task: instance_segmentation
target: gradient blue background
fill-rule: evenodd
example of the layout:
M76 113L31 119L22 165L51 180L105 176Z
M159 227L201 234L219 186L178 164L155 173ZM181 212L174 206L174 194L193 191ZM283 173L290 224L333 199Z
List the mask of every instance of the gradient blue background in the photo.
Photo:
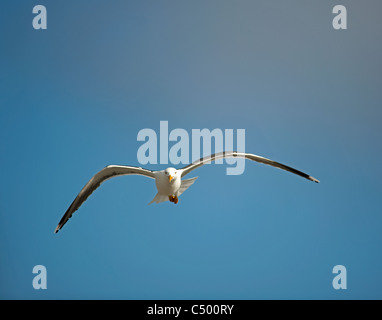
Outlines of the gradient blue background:
M380 1L163 1L8 1L2 1L0 27L0 299L382 299L381 212L382 63ZM141 177L120 177L106 182L88 200L58 234L52 233L62 215L85 183L99 170L109 164L137 165L138 131L144 128L159 130L159 120L169 120L169 129L246 129L246 150L298 168L321 180L318 185L271 167L247 162L245 175L227 177L224 165L209 165L192 172L200 178L181 198L177 206L169 202L148 206L156 191L152 180ZM48 12L48 30L32 29L32 7L37 4L45 5ZM345 5L348 11L348 30L334 30L332 9L335 4ZM332 268L338 264L345 265L348 273L348 290L334 290ZM34 290L32 268L39 263L47 267L48 290ZM153 165L150 170L167 166Z

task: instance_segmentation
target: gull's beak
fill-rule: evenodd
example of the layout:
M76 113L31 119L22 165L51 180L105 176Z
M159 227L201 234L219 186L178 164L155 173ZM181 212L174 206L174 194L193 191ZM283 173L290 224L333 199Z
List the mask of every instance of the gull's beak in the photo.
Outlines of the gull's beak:
M169 175L169 179L170 183L173 178L173 176Z

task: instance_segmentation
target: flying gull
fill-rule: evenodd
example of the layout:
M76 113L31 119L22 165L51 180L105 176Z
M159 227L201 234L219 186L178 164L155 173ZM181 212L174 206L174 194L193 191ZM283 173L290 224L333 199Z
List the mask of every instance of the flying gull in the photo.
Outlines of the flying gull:
M254 154L231 151L213 154L207 157L202 158L180 169L170 168L158 171L153 171L139 167L119 165L110 165L104 168L91 178L89 182L85 185L69 207L55 229L56 234L71 217L74 212L79 208L92 193L96 189L100 186L101 183L113 177L125 175L140 175L155 179L156 186L158 191L153 200L148 204L164 202L168 200L176 205L178 202L178 197L193 184L197 177L184 180L182 178L195 169L205 164L219 159L233 157L244 158L285 170L317 183L320 181L311 176L293 168L269 159Z

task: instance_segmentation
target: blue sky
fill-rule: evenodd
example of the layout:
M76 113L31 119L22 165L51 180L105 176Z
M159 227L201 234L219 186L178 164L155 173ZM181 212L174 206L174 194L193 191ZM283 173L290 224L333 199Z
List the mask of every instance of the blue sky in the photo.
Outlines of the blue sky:
M0 155L1 173L0 196L0 299L382 299L381 234L382 215L380 203L382 115L381 70L381 3L377 1L245 1L160 1L76 1L4 1L0 23ZM244 175L227 177L224 165L205 166L192 173L200 178L181 197L177 206L169 202L147 206L156 192L154 181L141 177L119 177L106 182L94 193L58 234L53 233L58 222L83 185L98 171L108 164L137 165L138 131L144 128L158 130L161 119L169 122L169 129L246 129L246 151L282 162L312 175L322 182L317 184L268 166L247 162ZM45 4L48 14L48 30L34 30L32 9L35 4ZM348 30L334 30L332 9L335 4L345 5L348 12ZM332 268L339 263L347 268L347 290L334 290ZM47 290L34 290L32 269L36 264L47 267ZM167 166L153 165L149 169L160 169Z

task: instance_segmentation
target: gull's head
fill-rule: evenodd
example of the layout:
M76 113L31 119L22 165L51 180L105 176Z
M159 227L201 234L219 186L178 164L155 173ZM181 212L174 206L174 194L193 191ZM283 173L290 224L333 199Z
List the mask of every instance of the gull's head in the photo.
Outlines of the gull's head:
M167 178L168 178L169 182L172 182L178 179L180 179L180 175L181 171L171 167L169 168L168 168L164 171Z

